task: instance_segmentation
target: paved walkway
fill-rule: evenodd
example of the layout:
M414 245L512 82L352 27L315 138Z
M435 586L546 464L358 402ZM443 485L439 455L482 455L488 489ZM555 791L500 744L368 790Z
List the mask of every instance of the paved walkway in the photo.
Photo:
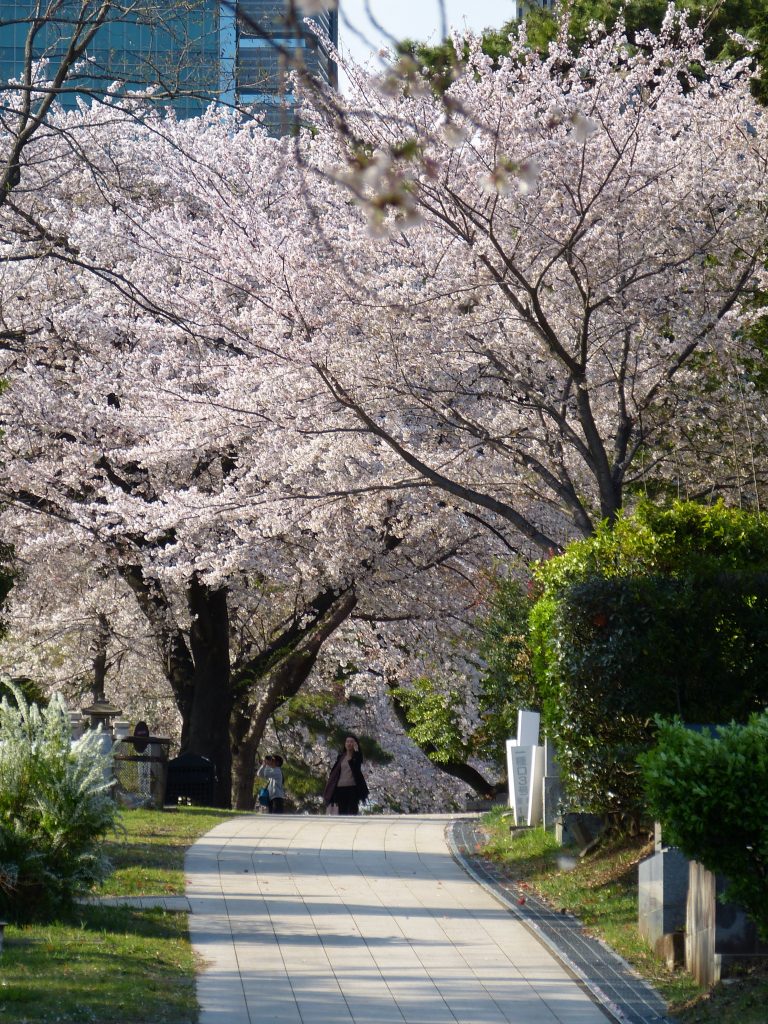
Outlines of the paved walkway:
M186 865L191 939L203 965L198 984L202 1024L604 1024L609 1018L582 986L522 924L455 862L445 840L449 816L344 817L257 815L233 819L216 827L188 851Z

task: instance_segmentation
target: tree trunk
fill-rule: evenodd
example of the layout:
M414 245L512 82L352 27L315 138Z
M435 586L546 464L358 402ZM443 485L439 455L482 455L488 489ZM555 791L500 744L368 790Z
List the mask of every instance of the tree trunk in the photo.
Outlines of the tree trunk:
M229 640L228 595L226 588L211 590L194 577L188 589L187 598L192 618L190 630L190 645L194 666L192 682L194 696L182 752L191 752L207 757L215 764L217 776L215 806L231 807L232 787L232 763L229 728L233 704L230 667Z
M146 579L140 566L123 566L120 571L136 596L139 606L151 627L162 657L163 670L182 718L181 751L195 753L209 758L216 767L217 781L215 800L217 806L231 806L231 752L229 742L229 721L233 704L229 651L228 594L226 588L211 590L194 577L187 590L187 602L192 618L189 642L175 620L170 600L156 581Z
M232 747L236 752L234 758L234 787L235 805L238 810L253 810L256 755L270 716L299 690L311 673L323 644L351 614L358 602L354 589L337 595L326 592L316 598L314 606L318 614L305 628L293 626L274 641L269 648L243 666L238 673L242 695L232 715Z
M263 733L250 733L251 722L249 717L241 708L235 707L232 716L231 729L232 751L233 799L236 810L254 810L255 804L256 760L258 749Z

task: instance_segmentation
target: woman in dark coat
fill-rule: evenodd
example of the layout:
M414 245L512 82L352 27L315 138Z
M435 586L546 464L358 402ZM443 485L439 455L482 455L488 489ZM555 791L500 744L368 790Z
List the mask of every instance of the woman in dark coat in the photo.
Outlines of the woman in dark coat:
M358 815L359 802L367 799L369 790L362 772L362 755L357 738L349 733L345 739L344 746L340 752L332 768L322 796L326 805L337 805L339 815Z

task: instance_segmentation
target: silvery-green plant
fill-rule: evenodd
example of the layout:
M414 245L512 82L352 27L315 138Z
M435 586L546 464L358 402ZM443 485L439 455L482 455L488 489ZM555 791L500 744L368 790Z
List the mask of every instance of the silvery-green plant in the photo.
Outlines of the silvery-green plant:
M57 695L46 708L28 703L18 688L7 682L14 701L4 697L0 704L0 910L7 916L21 918L59 911L103 878L109 866L103 854L103 838L115 825L116 807L110 795L110 757L102 751L98 732L90 732L72 744L70 723L62 700Z

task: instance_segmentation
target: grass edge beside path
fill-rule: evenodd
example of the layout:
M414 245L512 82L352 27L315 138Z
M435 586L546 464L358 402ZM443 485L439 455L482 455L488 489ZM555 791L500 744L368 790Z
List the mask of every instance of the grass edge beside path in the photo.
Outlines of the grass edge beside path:
M487 836L487 844L477 852L502 868L511 880L524 882L554 907L566 910L579 919L589 933L603 940L659 991L669 1005L671 1016L680 1024L766 1024L768 1000L768 970L764 967L736 979L728 979L706 994L685 971L670 971L639 935L637 929L637 864L652 852L651 845L641 839L617 841L600 848L591 856L581 859L559 846L553 836L540 828L511 835L504 808L498 808L483 816L480 823Z
M122 907L104 907L91 903L77 907L67 920L6 927L4 949L0 959L0 1024L192 1024L199 1019L195 988L196 961L189 939L187 914ZM218 824L236 816L237 812L182 807L159 811L121 811L122 828L106 843L106 851L116 870L94 897L184 895L184 857L188 847Z
M113 866L113 872L102 887L95 895L109 897L138 896L181 896L185 893L184 856L192 844L220 823L245 813L207 808L183 807L161 810L126 810L121 814L122 828L107 840L105 852Z

